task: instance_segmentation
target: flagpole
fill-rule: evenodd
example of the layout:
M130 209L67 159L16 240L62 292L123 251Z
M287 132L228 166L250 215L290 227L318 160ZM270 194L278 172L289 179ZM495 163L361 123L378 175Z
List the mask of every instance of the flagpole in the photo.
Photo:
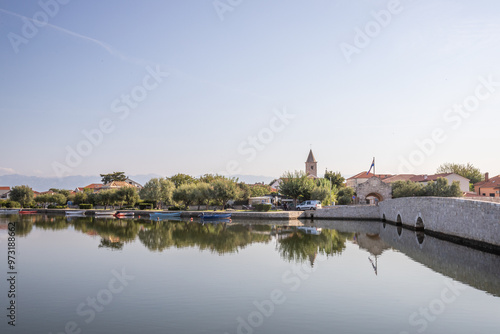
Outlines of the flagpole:
M373 157L373 166L374 176L376 176L375 167L375 157Z

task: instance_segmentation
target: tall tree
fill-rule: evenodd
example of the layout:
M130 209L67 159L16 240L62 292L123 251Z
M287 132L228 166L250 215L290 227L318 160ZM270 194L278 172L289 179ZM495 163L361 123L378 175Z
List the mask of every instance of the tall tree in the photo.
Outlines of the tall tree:
M339 189L344 186L345 180L344 176L343 178L340 172L336 172L325 170L324 178L330 181L332 185L337 187L337 189Z
M182 185L185 184L190 184L195 183L198 181L196 179L191 176L186 174L179 173L177 174L172 176L172 177L166 179L174 183L175 187L177 188Z
M226 179L220 179L212 182L213 190L213 197L218 203L222 205L223 210L228 200L238 199L240 190L237 184L234 180Z
M197 188L196 184L182 184L174 190L173 195L173 200L177 202L181 202L187 207L196 200L196 196Z
M198 209L200 209L199 205L205 204L206 206L207 211L210 200L213 198L213 187L208 183L204 182L200 182L196 184L195 202L198 204Z
M437 168L437 173L454 173L462 176L470 180L469 190L473 191L474 189L473 184L482 181L484 177L483 176L479 168L474 167L471 163L464 164L452 163L444 163Z
M349 187L344 187L339 190L337 195L338 199L338 203L341 205L347 205L352 203L353 199L352 197L354 196L355 192L353 188Z
M26 185L27 186L19 186L13 187L10 193L10 199L13 201L19 202L23 208L29 205L33 202L34 197L34 193L31 188Z
M312 190L314 187L314 181L308 177L303 171L295 171L294 173L286 172L281 178L282 181L280 185L280 193L284 195L292 198L295 206L297 205L297 200L300 198L309 198Z
M175 185L172 181L161 178L153 178L147 182L141 190L140 195L141 199L149 201L155 202L157 208L162 208L163 203L169 204L172 200L173 190L175 189Z
M250 187L250 193L251 197L259 197L267 195L271 193L271 186L263 184L256 184L251 186Z
M117 181L124 181L128 178L127 177L124 172L112 172L114 173L106 174L100 174L102 182L105 184L112 183L110 182Z
M124 202L128 207L132 207L140 200L139 195L137 189L134 187L122 187L117 190L116 194L118 201L119 201L123 204Z

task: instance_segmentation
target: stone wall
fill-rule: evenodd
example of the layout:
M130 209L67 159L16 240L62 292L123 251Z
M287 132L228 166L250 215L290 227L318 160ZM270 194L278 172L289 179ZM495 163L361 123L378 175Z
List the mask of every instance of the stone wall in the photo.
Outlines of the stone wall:
M392 198L392 186L381 181L380 178L373 176L365 182L357 186L356 191L360 203L366 202L366 197L371 194L375 194L380 196L379 201L387 200Z
M330 208L320 209L319 210L305 211L305 218L324 219L338 219L361 220L380 220L379 207L374 205L341 205L339 206L335 206Z
M410 227L418 228L420 223L425 230L443 234L449 236L472 240L500 246L500 204L481 201L475 201L458 198L426 197L410 197L406 198L401 198L380 202L378 206L379 210L379 219L385 219L388 221L397 223L399 218L401 223Z

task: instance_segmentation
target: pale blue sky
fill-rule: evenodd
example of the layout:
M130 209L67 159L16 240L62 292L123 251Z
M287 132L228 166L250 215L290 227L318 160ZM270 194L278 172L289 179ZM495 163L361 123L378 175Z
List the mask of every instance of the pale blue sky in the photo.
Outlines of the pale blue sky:
M195 175L207 173L229 173L277 176L288 170L302 169L311 145L321 173L326 168L351 175L368 169L374 155L378 173L407 172L408 166L402 168L402 160L413 161L411 168L414 173L432 173L443 162L471 163L494 176L500 173L498 151L500 114L500 3L494 0L374 1L319 1L209 0L145 1L41 0L49 6L44 10L36 0L8 1L0 1L0 109L1 117L0 174L16 173L42 176L69 175L91 175L118 170L131 174L155 173L166 176L180 172ZM79 160L67 160L68 149L87 148L82 132L98 128L101 120L111 121L111 129L90 146L91 152ZM127 108L121 97L134 92L140 100L134 109ZM469 103L470 112L446 112L455 105ZM356 48L355 37L359 48L349 58L344 55L347 43ZM157 69L170 75L155 80L148 75ZM275 117L284 110L294 117L283 121ZM441 129L438 142L429 143L435 129ZM379 14L383 24L377 23L373 12L390 14L390 18ZM359 30L368 32L368 42L359 37ZM420 149L415 142L424 140L429 144ZM49 17L48 24L32 21ZM257 138L256 150L248 136ZM481 77L494 83L484 86ZM125 118L123 109L131 110ZM150 91L143 88L145 79Z

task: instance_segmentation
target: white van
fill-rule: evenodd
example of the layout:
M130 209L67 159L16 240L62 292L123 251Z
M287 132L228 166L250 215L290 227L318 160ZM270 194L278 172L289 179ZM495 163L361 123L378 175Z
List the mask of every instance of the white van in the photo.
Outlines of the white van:
M319 200L307 200L297 205L296 209L299 210L313 210L320 209L322 208L321 203Z

